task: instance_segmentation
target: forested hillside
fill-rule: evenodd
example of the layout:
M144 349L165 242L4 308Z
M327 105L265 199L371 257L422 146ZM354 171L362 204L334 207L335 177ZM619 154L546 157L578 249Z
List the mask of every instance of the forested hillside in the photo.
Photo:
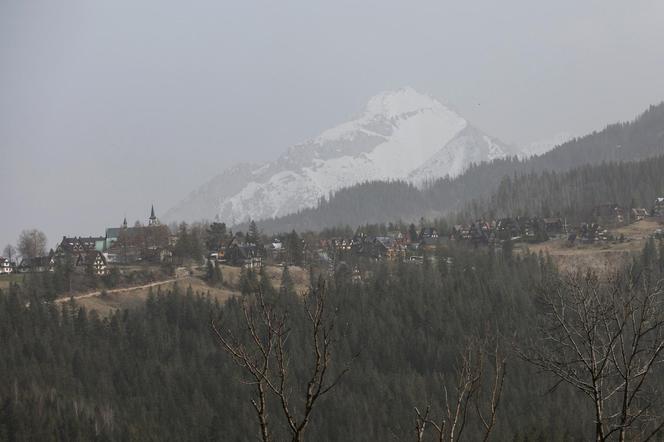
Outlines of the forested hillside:
M563 173L550 172L532 173L515 177L505 176L496 190L489 198L476 200L466 205L465 210L460 213L460 219L474 219L482 217L495 218L520 216L524 215L548 217L553 216L567 217L570 222L587 221L591 219L593 208L603 203L615 203L625 208L646 208L649 212L656 197L664 196L664 156L658 156L653 158L636 162L615 162L578 167Z
M505 177L518 177L546 171L559 173L587 165L597 165L607 162L621 162L638 160L664 154L664 102L649 109L632 122L613 124L600 131L570 141L543 155L524 160L513 158L503 159L471 166L465 173L454 179L445 178L429 183L422 191L404 182L371 182L343 189L320 203L317 208L304 210L296 214L261 221L261 228L268 232L315 229L343 225L354 226L391 220L413 221L423 217L437 217L463 208L473 200L488 199L496 191ZM543 196L538 193L537 201Z
M590 440L594 430L591 405L566 385L552 389L556 381L512 354L513 344L526 343L536 334L537 319L542 310L537 293L557 273L543 258L450 248L434 262L417 265L402 263L390 268L386 263L371 265L363 283L352 282L351 273L341 268L329 282L329 298L338 312L332 370L352 359L351 370L314 411L306 440L337 441L414 440L415 408L431 405L432 413L441 413L444 385L449 386L468 336L506 337L500 345L507 358L507 375L493 440ZM142 309L118 312L105 319L69 303L60 307L43 302L41 289L34 285L28 290L14 286L0 296L0 440L250 440L258 435L257 420L250 403L254 387L223 350L209 327L213 317L225 327L238 329L244 321L238 300L232 299L223 306L183 289L152 295ZM295 295L287 286L277 293L257 275L246 274L248 288L261 285L271 303L287 308L292 318L288 341L289 365L298 378L308 369L306 326ZM637 268L647 269L648 281L662 276L664 253L652 243ZM280 423L278 407L270 410L275 440L286 440L286 428ZM466 440L475 440L480 427L477 421L468 422Z

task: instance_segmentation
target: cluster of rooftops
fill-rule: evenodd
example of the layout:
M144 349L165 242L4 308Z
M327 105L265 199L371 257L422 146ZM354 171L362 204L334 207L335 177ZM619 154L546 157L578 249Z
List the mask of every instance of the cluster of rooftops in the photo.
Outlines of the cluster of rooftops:
M68 262L76 268L88 268L98 275L104 275L107 271L107 267L110 262L120 262L123 258L140 260L140 255L144 250L153 251L160 246L167 247L170 235L166 226L161 226L152 206L147 226L140 226L128 227L126 218L120 227L111 227L106 229L105 236L63 236L61 241L46 256L25 257L17 264L5 258L0 258L0 273L34 273L54 271L57 264ZM156 241L164 236L166 232L166 241ZM163 235L156 235L159 230Z
M639 208L626 209L616 204L602 204L594 208L591 222L570 226L564 217L519 217L490 220L481 219L467 224L454 225L443 238L435 227L423 227L418 231L401 232L393 231L384 235L372 236L359 233L351 237L320 239L317 249L313 250L303 240L301 247L305 256L315 257L323 261L333 260L340 256L351 255L376 259L394 259L421 255L421 251L435 248L443 241L468 241L473 243L498 244L506 240L543 241L552 236L567 235L573 242L576 238L589 241L605 239L607 230L600 226L609 225L618 225L641 220L651 216L664 218L664 196L655 200L651 209ZM18 265L0 256L0 273L53 271L59 260L70 259L74 266L91 268L95 274L106 274L108 263L129 263L141 261L152 261L161 262L171 258L176 237L170 234L168 227L161 225L152 206L147 226L137 225L129 228L126 217L121 226L107 228L104 236L63 237L55 249L50 251L48 255L22 259ZM275 239L265 247L248 242L241 242L235 235L207 257L232 266L261 267L264 257L277 262L283 262L288 251L280 239Z

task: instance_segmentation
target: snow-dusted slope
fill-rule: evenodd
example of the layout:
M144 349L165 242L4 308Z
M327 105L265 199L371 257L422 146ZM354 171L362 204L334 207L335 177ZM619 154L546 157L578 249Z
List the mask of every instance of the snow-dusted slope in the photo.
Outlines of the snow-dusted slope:
M520 156L525 158L533 156L539 156L551 150L557 146L561 145L573 139L574 136L566 132L560 132L551 137L532 142L523 149Z
M317 137L292 147L274 162L256 165L240 165L224 172L194 192L186 199L167 213L165 219L172 220L219 219L231 224L283 215L316 205L320 198L340 188L370 180L406 179L418 184L430 179L460 174L472 163L520 153L473 127L463 118L430 96L418 93L411 88L404 88L396 91L385 92L371 98L361 116L326 131Z

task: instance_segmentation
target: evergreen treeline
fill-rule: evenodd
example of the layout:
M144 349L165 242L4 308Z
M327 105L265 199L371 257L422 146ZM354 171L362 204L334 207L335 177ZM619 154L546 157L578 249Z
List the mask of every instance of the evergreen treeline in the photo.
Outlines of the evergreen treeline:
M591 220L593 209L600 204L615 203L627 209L636 208L645 208L650 211L656 198L664 195L664 155L636 162L614 162L579 167L563 173L545 172L503 178L496 191L489 198L476 200L466 205L465 210L460 213L459 219L471 220L481 217L495 218L521 216L540 216L544 217L557 216L567 217L569 221L579 222Z
M278 218L261 221L261 227L265 232L318 230L343 225L354 226L391 220L413 221L423 217L436 217L462 209L474 199L488 199L506 177L518 177L547 171L561 173L583 165L598 165L609 162L624 162L638 160L664 154L664 103L651 107L632 122L613 124L600 131L569 141L542 155L524 160L513 158L500 159L471 166L465 173L455 178L443 178L426 184L422 190L402 181L364 183L341 190L320 202L317 208L303 210L298 213Z
M0 440L250 440L257 436L256 418L249 402L253 386L242 384L243 374L215 340L209 326L212 317L233 328L242 324L242 314L234 298L222 306L203 295L181 290L151 295L142 309L118 312L104 319L70 303L59 306L44 302L40 291L13 286L0 298ZM451 248L423 264L373 264L366 268L364 282L354 282L350 270L342 266L330 282L330 299L339 312L334 362L349 361L359 350L359 355L343 382L319 404L307 433L308 440L413 440L414 407L431 406L439 414L443 399L443 386L454 377L455 364L469 336L487 334L518 338L532 336L539 307L534 292L540 283L556 272L545 258ZM563 386L547 393L555 382L510 354L507 379L494 440L588 440L592 432L592 410L571 390ZM267 293L283 305L296 305L286 269L282 287L272 289L261 274L245 273L243 287L252 291L259 283ZM303 320L292 307L290 365L298 374L306 365ZM664 251L650 242L643 259L653 278L663 275ZM473 440L472 425L468 426L468 440Z

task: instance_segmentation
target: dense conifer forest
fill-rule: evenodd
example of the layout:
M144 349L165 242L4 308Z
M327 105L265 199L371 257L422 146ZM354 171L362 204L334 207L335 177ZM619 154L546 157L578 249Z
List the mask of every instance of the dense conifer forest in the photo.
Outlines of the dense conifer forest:
M545 256L518 256L506 251L443 249L420 265L405 263L365 263L363 281L354 280L349 268L342 266L328 280L329 300L337 313L332 371L351 361L350 370L314 410L306 440L415 440L415 407L431 406L432 413L441 413L444 387L450 386L469 336L483 336L499 344L506 357L506 379L493 440L589 440L594 432L592 408L578 392L520 359L515 349L528 343L537 333L537 322L543 310L539 294L558 274ZM242 382L245 373L236 366L210 330L211 319L228 328L242 329L241 299L232 298L223 306L185 287L152 294L142 308L101 317L67 302L59 307L44 300L49 297L39 284L13 286L0 297L0 440L251 440L259 437L256 417L250 402L253 386ZM286 276L281 288L271 288L262 275L249 272L244 276L245 298L260 287L273 304L289 311L291 336L287 342L293 374L299 379L308 368L306 329L298 294L293 293ZM664 274L664 247L651 241L629 273L654 282ZM278 403L270 403L275 440L286 440L288 430L279 418ZM469 420L465 439L474 440L479 434L477 421ZM659 370L656 379L664 379Z
M472 219L482 217L495 218L521 216L540 216L544 217L557 216L567 217L572 222L590 220L594 208L599 205L608 203L617 204L627 209L636 208L645 208L650 212L655 199L664 195L664 156L658 156L653 158L636 162L610 162L597 165L579 167L563 173L545 172L503 178L497 189L489 198L476 200L466 205L465 211L460 212L461 218Z

